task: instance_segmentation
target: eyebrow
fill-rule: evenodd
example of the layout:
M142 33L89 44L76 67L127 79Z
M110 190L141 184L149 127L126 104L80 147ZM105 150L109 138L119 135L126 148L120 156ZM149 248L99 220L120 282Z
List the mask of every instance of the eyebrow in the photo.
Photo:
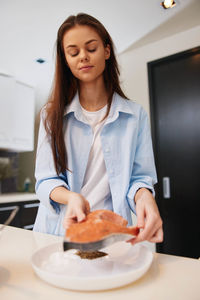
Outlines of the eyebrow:
M96 39L92 39L88 41L84 44L87 45L92 42L97 41ZM71 47L77 47L77 45L69 45L65 48L67 49Z

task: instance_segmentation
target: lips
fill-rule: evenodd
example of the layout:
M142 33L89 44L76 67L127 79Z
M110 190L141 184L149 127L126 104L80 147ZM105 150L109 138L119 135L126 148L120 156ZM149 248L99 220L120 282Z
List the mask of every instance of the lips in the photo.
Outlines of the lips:
M80 70L91 70L89 69L93 68L93 66L87 65L82 67L81 66Z

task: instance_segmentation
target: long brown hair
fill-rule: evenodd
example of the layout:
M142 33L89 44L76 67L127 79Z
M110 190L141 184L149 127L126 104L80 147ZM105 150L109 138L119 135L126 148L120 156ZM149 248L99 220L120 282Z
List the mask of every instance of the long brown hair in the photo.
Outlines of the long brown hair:
M53 87L46 108L46 117L44 122L46 131L50 138L55 168L58 175L65 172L67 168L67 162L66 147L63 134L63 116L65 107L72 101L78 89L78 82L67 65L63 47L63 37L66 32L77 25L86 25L91 27L98 33L105 47L110 44L110 58L106 61L106 65L103 74L105 86L108 94L108 109L107 113L108 115L114 91L123 97L127 99L120 87L119 80L119 76L120 74L118 64L115 56L113 43L109 34L103 25L95 18L87 14L80 13L75 16L73 15L68 17L59 28L57 36L56 47L56 66Z

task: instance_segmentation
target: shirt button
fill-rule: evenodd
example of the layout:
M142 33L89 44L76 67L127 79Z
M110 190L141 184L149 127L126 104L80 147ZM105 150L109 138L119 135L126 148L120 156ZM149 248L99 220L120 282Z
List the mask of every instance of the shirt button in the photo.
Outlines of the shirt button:
M111 169L109 173L111 174L109 175L113 175L114 173L113 169Z
M111 150L109 148L105 148L105 152L107 153Z

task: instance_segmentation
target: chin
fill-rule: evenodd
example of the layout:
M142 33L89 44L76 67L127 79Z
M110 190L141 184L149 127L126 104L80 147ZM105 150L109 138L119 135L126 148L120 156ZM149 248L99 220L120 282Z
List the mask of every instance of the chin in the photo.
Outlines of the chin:
M81 76L77 79L81 82L84 83L90 83L98 81L103 79L103 74L99 74L101 75L91 76Z

